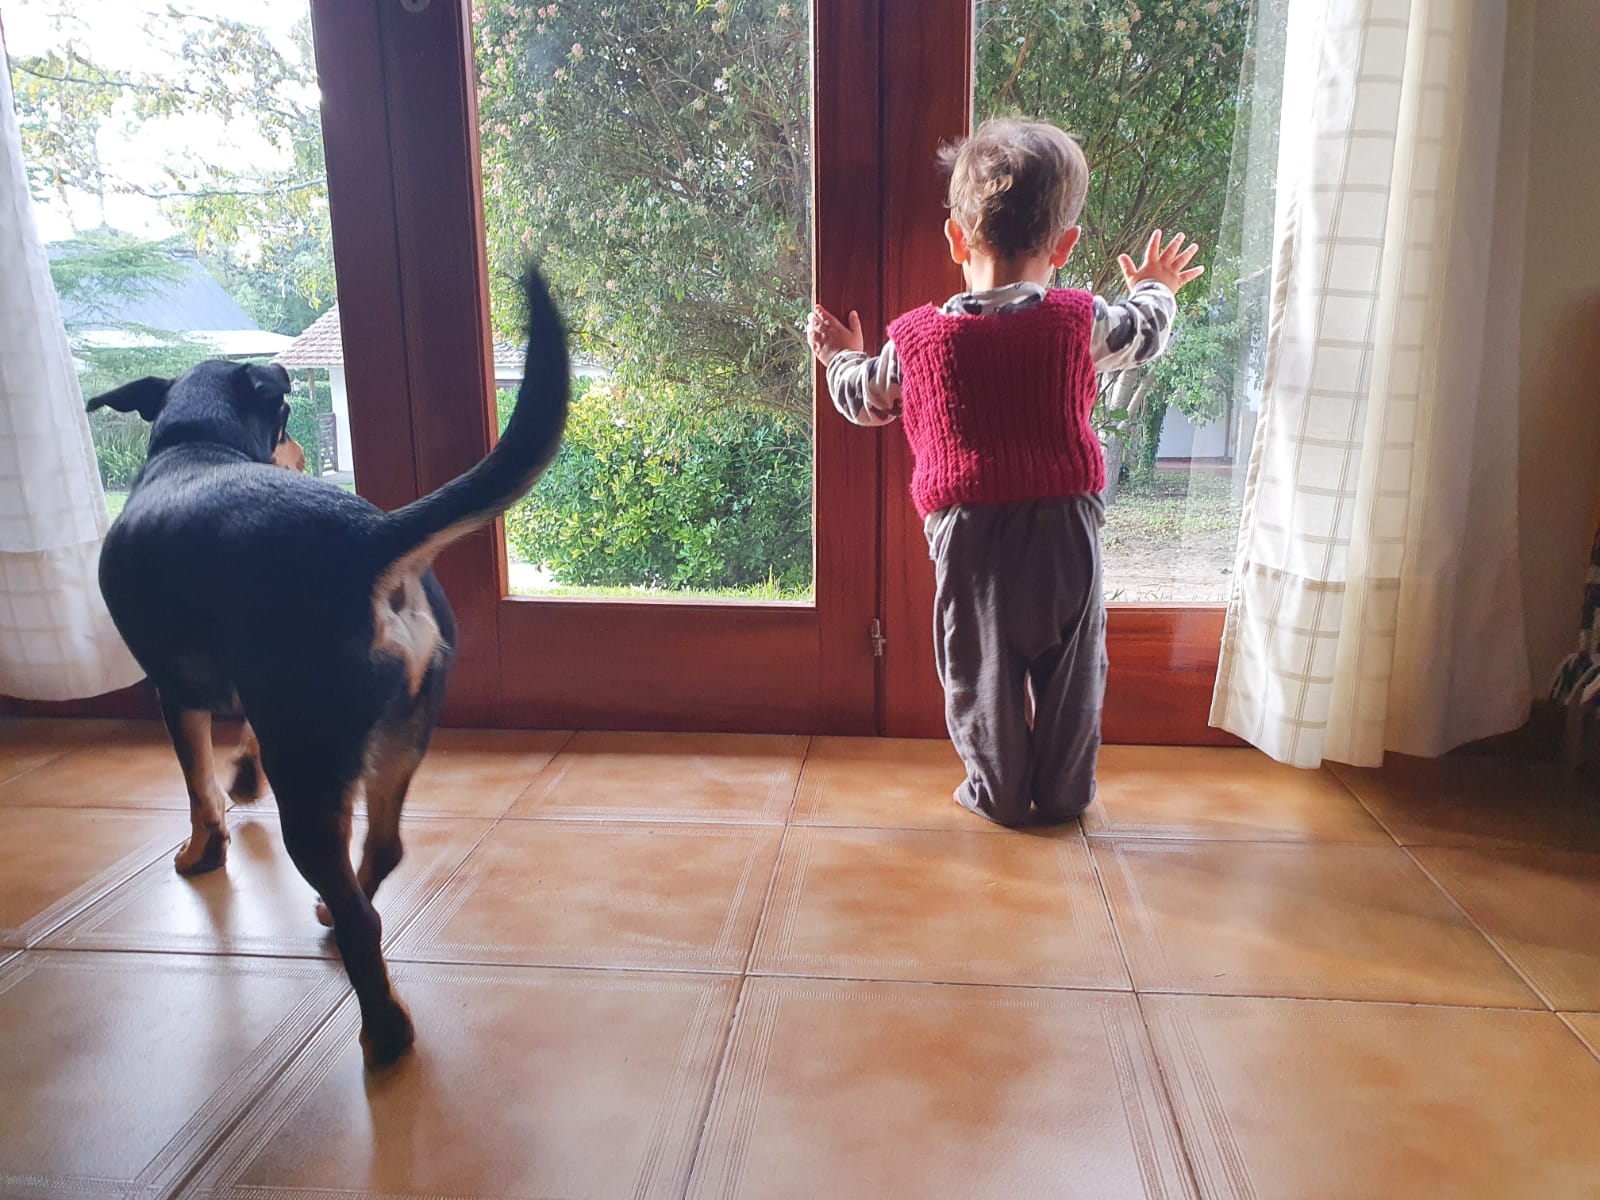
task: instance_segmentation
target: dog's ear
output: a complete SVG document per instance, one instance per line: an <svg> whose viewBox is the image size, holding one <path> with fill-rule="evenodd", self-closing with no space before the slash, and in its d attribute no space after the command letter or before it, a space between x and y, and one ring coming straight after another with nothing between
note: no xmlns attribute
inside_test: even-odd
<svg viewBox="0 0 1600 1200"><path fill-rule="evenodd" d="M246 367L246 372L252 387L258 396L275 404L281 401L291 390L290 378L286 369L278 363L263 364L251 364Z"/></svg>
<svg viewBox="0 0 1600 1200"><path fill-rule="evenodd" d="M136 412L149 423L154 421L164 405L173 380L151 376L134 381L90 400L85 409L90 412L106 406L122 413Z"/></svg>

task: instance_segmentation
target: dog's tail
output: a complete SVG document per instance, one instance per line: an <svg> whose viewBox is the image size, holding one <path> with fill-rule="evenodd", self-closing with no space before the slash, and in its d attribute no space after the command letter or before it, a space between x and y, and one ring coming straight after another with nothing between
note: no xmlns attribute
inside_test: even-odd
<svg viewBox="0 0 1600 1200"><path fill-rule="evenodd" d="M380 577L392 580L413 568L427 564L449 544L492 521L525 495L554 458L565 426L570 391L567 343L561 318L539 273L530 266L523 277L527 341L523 376L515 406L503 435L487 457L460 477L386 516L380 535Z"/></svg>

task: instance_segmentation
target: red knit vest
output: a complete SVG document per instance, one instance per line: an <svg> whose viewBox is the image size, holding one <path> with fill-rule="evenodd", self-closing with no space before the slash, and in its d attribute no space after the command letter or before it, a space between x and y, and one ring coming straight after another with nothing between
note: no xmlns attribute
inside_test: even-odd
<svg viewBox="0 0 1600 1200"><path fill-rule="evenodd" d="M1089 422L1097 388L1092 354L1093 298L1088 292L1053 288L1039 305L1016 312L988 315L950 315L929 304L892 321L889 330L901 367L903 424L916 462L910 491L922 517L954 504L1004 503L1101 492L1105 485L1104 456Z"/></svg>

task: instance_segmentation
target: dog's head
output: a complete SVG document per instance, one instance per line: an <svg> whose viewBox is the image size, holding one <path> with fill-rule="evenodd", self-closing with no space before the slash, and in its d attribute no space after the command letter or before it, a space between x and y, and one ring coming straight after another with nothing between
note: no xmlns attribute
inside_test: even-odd
<svg viewBox="0 0 1600 1200"><path fill-rule="evenodd" d="M174 380L148 376L95 398L87 404L88 412L104 407L127 413L136 412L152 425L148 457L181 444L215 444L229 447L260 463L276 462L279 448L286 440L300 450L287 436L289 377L283 366L246 364L215 360L199 364Z"/></svg>

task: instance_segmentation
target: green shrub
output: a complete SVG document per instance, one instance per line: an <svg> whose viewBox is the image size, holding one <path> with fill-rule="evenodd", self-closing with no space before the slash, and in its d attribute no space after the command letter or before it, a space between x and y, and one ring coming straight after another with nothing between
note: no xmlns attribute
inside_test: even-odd
<svg viewBox="0 0 1600 1200"><path fill-rule="evenodd" d="M308 472L315 474L317 467L318 431L317 413L303 395L291 396L291 413L288 424L289 435L300 445L305 455Z"/></svg>
<svg viewBox="0 0 1600 1200"><path fill-rule="evenodd" d="M812 448L808 428L795 418L775 410L750 406L702 411L675 393L640 398L608 385L580 387L573 404L562 449L535 491L507 515L508 543L523 560L548 567L562 585L688 589L739 588L768 583L784 595L805 590L812 581ZM502 427L514 395L506 391L500 397Z"/></svg>
<svg viewBox="0 0 1600 1200"><path fill-rule="evenodd" d="M136 414L124 414L105 409L89 414L90 431L103 487L109 490L125 491L144 462L150 426Z"/></svg>

